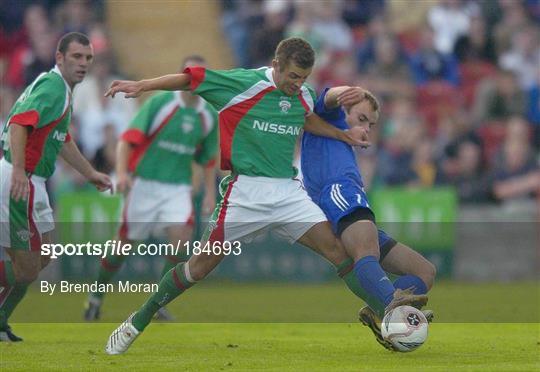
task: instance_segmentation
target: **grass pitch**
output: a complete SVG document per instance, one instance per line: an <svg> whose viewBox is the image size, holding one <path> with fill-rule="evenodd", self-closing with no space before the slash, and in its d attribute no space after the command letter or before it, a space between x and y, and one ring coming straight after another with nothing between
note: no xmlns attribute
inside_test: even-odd
<svg viewBox="0 0 540 372"><path fill-rule="evenodd" d="M190 323L152 324L125 355L109 356L104 353L105 342L117 323L141 303L145 295L115 295L106 299L103 323L67 323L80 320L84 295L45 296L33 290L21 305L13 319L13 329L26 340L17 344L0 344L0 370L105 370L109 369L216 371L255 370L320 370L353 371L364 370L429 371L468 370L489 371L540 370L538 304L535 300L524 310L518 301L524 293L538 293L538 285L534 283L498 285L482 285L439 283L430 297L430 307L436 311L436 322L431 325L429 337L425 345L415 352L402 354L388 352L376 343L370 331L355 321L355 313L361 304L343 288L341 283L323 285L202 285L171 305L170 309L181 319ZM481 323L481 313L467 318L461 308L466 307L473 313L490 312L491 299L502 321L508 316L506 323ZM509 323L532 312L536 321L527 323ZM502 300L496 293L501 286L509 295ZM467 303L453 304L457 300L465 301L469 292L472 299ZM63 323L33 323L45 319Z"/></svg>

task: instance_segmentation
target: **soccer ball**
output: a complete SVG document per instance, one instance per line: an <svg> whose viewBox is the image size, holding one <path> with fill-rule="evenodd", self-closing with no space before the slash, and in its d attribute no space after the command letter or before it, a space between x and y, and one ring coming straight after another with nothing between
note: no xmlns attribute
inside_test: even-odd
<svg viewBox="0 0 540 372"><path fill-rule="evenodd" d="M381 326L381 330L383 338L392 344L395 348L401 352L409 352L418 348L426 341L428 334L428 322L422 311L410 306L399 306L394 309L384 316Z"/></svg>

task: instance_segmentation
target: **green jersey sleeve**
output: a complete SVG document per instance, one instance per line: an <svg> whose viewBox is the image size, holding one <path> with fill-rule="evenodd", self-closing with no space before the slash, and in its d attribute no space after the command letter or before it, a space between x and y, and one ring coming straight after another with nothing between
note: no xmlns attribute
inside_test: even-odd
<svg viewBox="0 0 540 372"><path fill-rule="evenodd" d="M17 101L12 112L9 120L9 124L15 124L27 126L34 128L40 128L50 124L62 116L63 113L69 104L69 97L66 92L66 88L62 79L58 78L51 74L44 74L43 76L36 79L34 83L27 88L21 95Z"/></svg>
<svg viewBox="0 0 540 372"><path fill-rule="evenodd" d="M212 105L218 112L237 95L247 90L258 78L254 76L252 70L239 69L227 70L212 70L201 67L188 67L183 72L191 75L190 90L195 94L199 95Z"/></svg>
<svg viewBox="0 0 540 372"><path fill-rule="evenodd" d="M203 140L199 148L195 154L194 159L197 163L203 166L212 166L215 162L217 152L218 144L218 117L217 112L210 107L207 106L203 115L204 118L210 122L208 123L210 130L209 132Z"/></svg>

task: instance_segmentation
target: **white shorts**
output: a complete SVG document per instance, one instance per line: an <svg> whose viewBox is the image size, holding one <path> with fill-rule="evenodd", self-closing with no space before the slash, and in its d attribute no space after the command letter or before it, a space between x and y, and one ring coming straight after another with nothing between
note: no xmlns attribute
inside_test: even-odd
<svg viewBox="0 0 540 372"><path fill-rule="evenodd" d="M299 180L262 177L252 177L240 175L231 180L223 196L223 200L217 207L207 234L209 241L240 241L249 242L266 232L271 231L293 243L301 237L314 225L327 220L323 212L310 198Z"/></svg>
<svg viewBox="0 0 540 372"><path fill-rule="evenodd" d="M43 234L54 229L54 221L52 208L50 206L49 200L45 185L46 179L32 174L29 178L30 193L26 201L22 201L14 202L10 197L12 165L3 158L0 161L0 246L8 248L39 251L41 244L41 238Z"/></svg>
<svg viewBox="0 0 540 372"><path fill-rule="evenodd" d="M139 240L143 240L148 238L152 235L159 237L163 236L165 228L174 225L193 223L193 210L191 192L191 186L187 185L170 184L136 178L131 189L124 202L119 233L120 239Z"/></svg>

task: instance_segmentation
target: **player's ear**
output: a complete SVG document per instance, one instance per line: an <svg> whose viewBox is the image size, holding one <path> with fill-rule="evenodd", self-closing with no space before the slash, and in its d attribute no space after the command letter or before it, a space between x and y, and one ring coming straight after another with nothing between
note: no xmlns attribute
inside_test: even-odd
<svg viewBox="0 0 540 372"><path fill-rule="evenodd" d="M278 70L279 72L279 63L278 59L275 59L275 57L272 61L272 68L273 66L274 70Z"/></svg>
<svg viewBox="0 0 540 372"><path fill-rule="evenodd" d="M56 51L55 56L55 60L57 65L61 65L62 64L64 59L64 55L59 51Z"/></svg>

